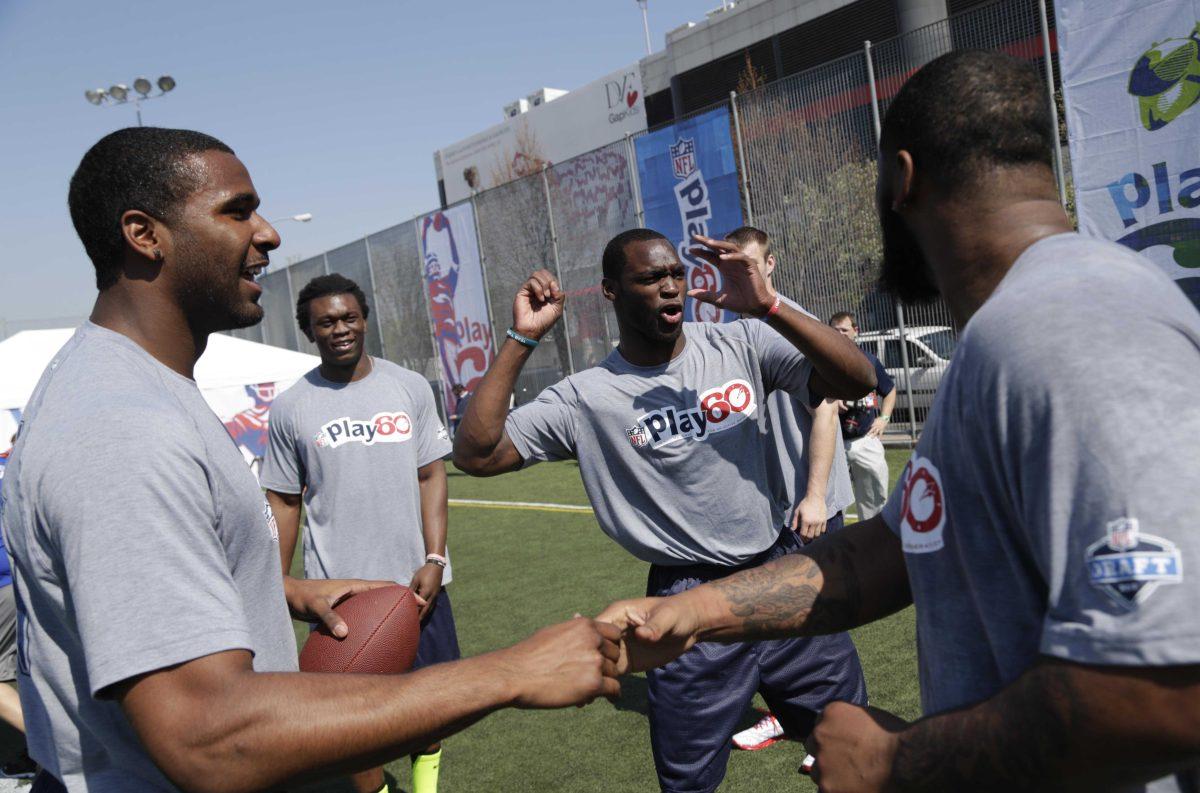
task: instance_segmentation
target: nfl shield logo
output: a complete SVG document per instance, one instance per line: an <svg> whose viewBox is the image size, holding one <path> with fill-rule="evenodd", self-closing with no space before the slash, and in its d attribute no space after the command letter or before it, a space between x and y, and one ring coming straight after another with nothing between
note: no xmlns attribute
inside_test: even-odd
<svg viewBox="0 0 1200 793"><path fill-rule="evenodd" d="M697 170L695 158L695 146L694 139L690 138L686 139L680 138L676 143L670 146L670 151L674 174L677 179L686 179Z"/></svg>
<svg viewBox="0 0 1200 793"><path fill-rule="evenodd" d="M626 429L626 433L632 446L636 448L644 446L647 444L646 430L639 425Z"/></svg>

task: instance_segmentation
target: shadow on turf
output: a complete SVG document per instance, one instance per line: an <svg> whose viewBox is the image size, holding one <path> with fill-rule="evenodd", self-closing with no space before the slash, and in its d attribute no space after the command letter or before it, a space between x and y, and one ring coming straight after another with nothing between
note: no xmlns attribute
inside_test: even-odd
<svg viewBox="0 0 1200 793"><path fill-rule="evenodd" d="M615 710L635 712L644 716L648 716L648 688L646 679L642 674L621 679L621 696L614 704Z"/></svg>

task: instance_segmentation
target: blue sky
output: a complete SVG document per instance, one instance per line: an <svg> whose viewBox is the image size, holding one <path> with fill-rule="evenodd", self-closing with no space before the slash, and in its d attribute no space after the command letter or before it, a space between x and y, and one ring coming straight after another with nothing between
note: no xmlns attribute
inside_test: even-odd
<svg viewBox="0 0 1200 793"><path fill-rule="evenodd" d="M87 314L95 295L92 269L74 233L66 208L67 181L85 150L107 132L136 123L133 105L95 108L84 100L84 90L169 73L179 82L173 93L142 105L145 124L200 129L227 141L248 165L269 219L312 211L311 224L281 223L283 245L273 259L312 255L406 219L437 204L431 152L501 120L501 105L540 86L574 89L644 55L640 13L634 0L525 0L503 3L482 0L313 2L306 0L104 1L0 0L0 274L0 318L10 321ZM718 0L650 0L651 43L660 50L664 32L720 4Z"/></svg>

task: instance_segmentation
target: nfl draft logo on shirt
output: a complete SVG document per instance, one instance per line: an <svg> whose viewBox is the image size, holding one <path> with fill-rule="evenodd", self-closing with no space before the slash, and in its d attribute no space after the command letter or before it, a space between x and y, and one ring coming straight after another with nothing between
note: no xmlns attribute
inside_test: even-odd
<svg viewBox="0 0 1200 793"><path fill-rule="evenodd" d="M944 547L943 535L946 519L946 508L940 470L929 460L914 453L907 467L907 477L902 495L900 525L903 552L914 554L936 552Z"/></svg>
<svg viewBox="0 0 1200 793"><path fill-rule="evenodd" d="M1108 536L1089 546L1086 551L1086 564L1090 583L1101 590L1119 605L1128 610L1147 599L1160 585L1182 582L1182 557L1176 545L1160 537L1142 533L1137 518L1122 517L1107 524Z"/></svg>
<svg viewBox="0 0 1200 793"><path fill-rule="evenodd" d="M396 443L409 441L412 436L412 426L408 415L403 412L380 412L368 421L351 419L344 417L333 420L322 426L314 441L318 448L336 448L345 444L358 443L369 446L379 443Z"/></svg>
<svg viewBox="0 0 1200 793"><path fill-rule="evenodd" d="M641 417L636 426L626 429L627 437L635 448L649 447L655 449L677 442L702 439L711 433L726 430L736 426L754 413L756 402L751 385L743 379L735 379L717 388L710 389L702 393L695 408L683 409L667 406L650 412Z"/></svg>

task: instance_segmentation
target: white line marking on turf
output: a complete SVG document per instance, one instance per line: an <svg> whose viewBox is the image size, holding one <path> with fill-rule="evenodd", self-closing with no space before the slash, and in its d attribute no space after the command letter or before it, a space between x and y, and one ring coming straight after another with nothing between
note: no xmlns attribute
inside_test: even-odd
<svg viewBox="0 0 1200 793"><path fill-rule="evenodd" d="M563 512L587 514L593 514L593 509L589 506L535 502L520 502L474 499L460 499L452 498L447 500L450 506L476 507L483 508Z"/></svg>

